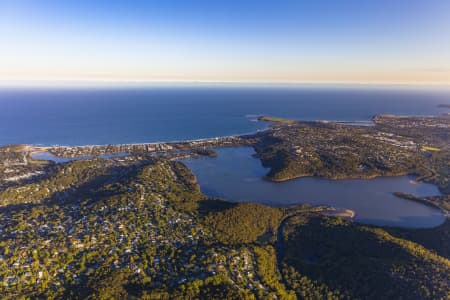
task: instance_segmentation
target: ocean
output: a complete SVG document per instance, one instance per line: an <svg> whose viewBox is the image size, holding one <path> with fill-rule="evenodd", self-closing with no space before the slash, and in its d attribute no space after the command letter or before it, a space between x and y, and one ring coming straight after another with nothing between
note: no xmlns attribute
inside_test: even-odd
<svg viewBox="0 0 450 300"><path fill-rule="evenodd" d="M226 87L222 86L174 87L160 87L106 88L0 88L0 144L69 145L139 143L195 139L249 133L264 129L268 124L256 121L256 116L263 115L309 120L367 121L377 114L428 115L447 113L448 109L438 107L438 104L450 103L450 90L401 89L325 87Z"/></svg>

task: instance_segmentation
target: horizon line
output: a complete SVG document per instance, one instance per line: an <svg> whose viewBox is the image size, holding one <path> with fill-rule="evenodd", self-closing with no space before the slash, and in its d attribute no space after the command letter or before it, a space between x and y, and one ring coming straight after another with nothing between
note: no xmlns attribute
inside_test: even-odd
<svg viewBox="0 0 450 300"><path fill-rule="evenodd" d="M244 81L220 80L146 80L106 79L42 79L16 80L0 79L0 87L67 87L125 87L130 86L139 87L154 86L152 87L163 86L187 86L216 85L221 85L260 86L302 86L351 86L358 87L367 86L374 87L378 86L391 87L399 86L406 87L435 87L450 88L450 82L446 83L442 82L422 82L400 81L300 81L270 81L248 80Z"/></svg>

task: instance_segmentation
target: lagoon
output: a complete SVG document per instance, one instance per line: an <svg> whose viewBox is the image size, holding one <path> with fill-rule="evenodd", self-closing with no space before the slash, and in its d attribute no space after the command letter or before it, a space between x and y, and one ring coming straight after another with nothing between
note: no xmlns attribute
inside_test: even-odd
<svg viewBox="0 0 450 300"><path fill-rule="evenodd" d="M313 177L301 178L280 183L268 181L262 178L268 171L257 158L252 157L254 150L250 147L217 148L218 157L212 158L207 157L183 159L183 161L195 174L200 185L202 192L211 197L217 197L236 202L255 202L275 206L285 206L301 204L322 205L350 209L356 212L355 221L366 224L414 228L425 228L438 226L444 222L445 217L440 210L423 204L399 198L393 195L393 192L400 192L412 194L418 196L429 196L440 195L438 188L434 185L421 182L415 182L413 176L383 177L367 180L331 180Z"/></svg>

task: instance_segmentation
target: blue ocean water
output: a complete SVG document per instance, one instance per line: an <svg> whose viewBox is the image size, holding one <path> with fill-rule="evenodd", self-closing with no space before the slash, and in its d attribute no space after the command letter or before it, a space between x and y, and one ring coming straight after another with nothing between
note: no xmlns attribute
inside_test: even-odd
<svg viewBox="0 0 450 300"><path fill-rule="evenodd" d="M425 115L445 113L449 110L437 107L438 104L450 103L450 91L434 90L401 90L376 88L288 87L202 87L95 88L35 89L4 88L0 89L0 145L21 143L43 145L70 145L136 143L193 139L248 133L265 128L265 123L255 122L255 115L265 115L308 120L367 121L374 115L385 113L413 115Z"/></svg>

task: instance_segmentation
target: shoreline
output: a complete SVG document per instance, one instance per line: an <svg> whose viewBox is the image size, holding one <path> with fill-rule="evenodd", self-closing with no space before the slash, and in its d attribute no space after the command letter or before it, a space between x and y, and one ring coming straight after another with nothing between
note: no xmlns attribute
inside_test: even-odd
<svg viewBox="0 0 450 300"><path fill-rule="evenodd" d="M439 204L429 200L426 198L431 198L429 197L420 197L410 194L399 192L395 192L392 194L397 197L402 199L411 201L415 202L431 207L439 209L441 212L446 218L446 219L450 219L450 212L445 208L440 205ZM438 197L443 195L439 195L437 196L431 196L434 197Z"/></svg>
<svg viewBox="0 0 450 300"><path fill-rule="evenodd" d="M75 159L89 156L95 157L120 153L128 153L131 155L163 154L165 153L169 154L185 152L192 152L211 148L234 147L249 146L254 148L259 138L264 137L264 134L269 134L277 131L284 126L288 128L298 123L310 121L285 119L263 115L253 115L258 122L269 122L266 128L249 133L234 135L219 136L208 138L203 138L162 142L128 143L97 145L92 144L88 145L70 146L57 145L55 146L45 146L29 144L15 145L9 145L16 147L16 151L28 153L29 157L39 153L48 152L57 158ZM271 169L263 178L272 182L283 182L300 178L309 177L315 177L333 180L347 180L356 179L368 180L380 177L391 177L408 175L415 176L414 172L410 172L404 171L395 173L385 174L380 173L374 174L338 174L334 176L324 176L307 173L284 177L279 178L271 176L266 176L271 173ZM410 118L414 116L404 115L398 115L383 114L374 116L368 121L356 121L366 123L371 122L377 127L376 119L386 117ZM339 125L353 127L354 125L342 123L347 122L354 123L355 121L330 121L318 120L313 122L337 124ZM421 176L414 179L419 182L426 182ZM443 192L437 183L441 193Z"/></svg>
<svg viewBox="0 0 450 300"><path fill-rule="evenodd" d="M337 217L349 220L356 222L358 222L354 220L356 213L354 210L343 208L339 208L331 207L329 208L324 210L320 212L321 214L332 217Z"/></svg>
<svg viewBox="0 0 450 300"><path fill-rule="evenodd" d="M243 139L250 138L254 136L269 130L271 128L267 128L262 130L258 130L252 133L247 133L240 135L234 135L220 136L208 138L195 139L185 140L178 140L163 142L154 142L132 143L106 144L96 144L74 145L60 145L46 146L30 144L18 144L13 146L18 146L26 148L26 150L21 152L35 153L48 152L55 149L75 149L96 148L119 147L135 147L156 146L165 145L169 146L182 144L197 143L206 143L217 142L228 139ZM8 147L13 145L1 145L0 147ZM55 155L59 157L70 158L74 157L69 157L61 156Z"/></svg>
<svg viewBox="0 0 450 300"><path fill-rule="evenodd" d="M234 134L219 136L207 137L201 138L187 139L164 141L144 142L122 143L96 144L65 145L56 144L52 145L34 144L29 144L25 143L21 144L8 144L0 145L0 147L16 146L20 146L27 147L33 149L45 149L47 150L53 148L66 148L89 147L97 147L120 146L141 146L150 145L169 144L173 144L193 142L199 142L212 140L217 139L231 138L252 136L266 131L271 130L270 125L263 129L258 129L255 131L238 134Z"/></svg>
<svg viewBox="0 0 450 300"><path fill-rule="evenodd" d="M143 142L121 143L95 144L64 145L60 144L54 144L52 145L27 143L13 144L6 144L0 145L0 147L17 146L46 149L53 148L61 148L90 147L124 146L133 146L152 145L163 144L180 143L202 141L217 139L237 137L243 137L255 135L272 129L272 125L281 123L281 124L285 123L294 124L298 122L307 122L334 123L349 126L360 126L352 124L371 124L371 126L376 125L374 118L383 116L390 117L408 118L409 117L438 117L442 115L406 115L384 114L380 114L378 115L373 115L370 119L364 120L326 120L318 119L312 120L292 119L288 119L266 115L252 115L257 122L272 123L263 129L257 129L256 131L241 133L218 136L200 138L163 141ZM359 125L363 127L368 125Z"/></svg>
<svg viewBox="0 0 450 300"><path fill-rule="evenodd" d="M399 173L393 174L377 174L365 176L358 176L354 177L349 175L350 176L334 177L329 177L317 175L310 174L290 177L289 178L275 179L265 176L263 178L268 181L273 182L280 182L278 183L286 182L292 180L304 178L321 178L323 179L336 181L343 180L370 180L378 178L384 178L382 177L388 178L393 177L410 176L414 177L414 176L418 177L418 175L413 173L403 172ZM426 182L419 179L415 182L417 183L422 182Z"/></svg>
<svg viewBox="0 0 450 300"><path fill-rule="evenodd" d="M404 115L382 114L372 116L369 120L306 120L288 119L264 115L254 115L257 122L269 123L267 127L263 129L258 129L255 131L243 133L201 138L187 139L164 141L144 142L122 143L94 144L66 145L54 144L55 145L33 144L29 144L25 143L21 144L10 144L0 145L0 147L17 146L28 148L33 150L36 149L44 149L44 151L55 148L83 148L87 147L132 146L161 145L162 144L173 144L212 141L213 140L231 138L244 138L252 136L272 130L273 125L278 124L286 124L291 125L300 122L336 123L335 124L350 126L360 126L355 124L371 124L371 126L375 126L378 124L373 120L377 117L395 117L399 118L418 117L438 117L442 115ZM368 125L359 125L365 127Z"/></svg>

